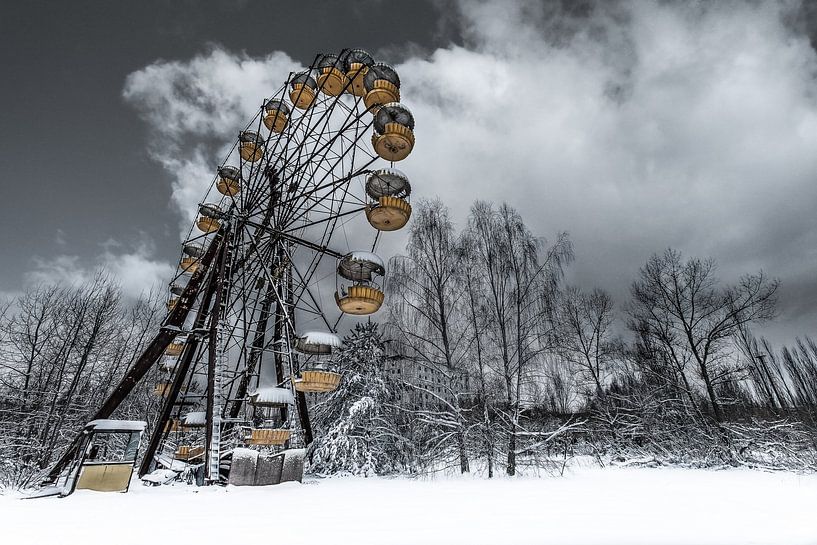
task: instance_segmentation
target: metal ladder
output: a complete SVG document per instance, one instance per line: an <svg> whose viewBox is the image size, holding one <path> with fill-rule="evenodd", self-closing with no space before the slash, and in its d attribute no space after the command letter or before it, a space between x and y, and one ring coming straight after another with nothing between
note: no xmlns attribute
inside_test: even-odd
<svg viewBox="0 0 817 545"><path fill-rule="evenodd" d="M226 328L224 322L219 322L217 337L218 351L216 356L215 375L213 378L214 387L213 404L213 421L212 432L210 438L210 450L208 454L209 465L207 468L207 479L212 482L218 481L221 455L222 423L222 411L225 401L222 387L223 385L223 377L227 370L227 357L225 346L224 332Z"/></svg>
<svg viewBox="0 0 817 545"><path fill-rule="evenodd" d="M291 336L296 333L290 330L288 322L284 327L284 334L279 347L282 351L285 358L284 372L289 374L289 378L280 377L281 382L287 383L294 397L297 396L294 386L295 367L294 352L291 342ZM286 424L292 431L292 437L290 440L290 447L299 445L303 442L302 431L299 426L293 425L300 420L299 407L296 402L292 407ZM288 277L291 273L288 268L282 276L288 281Z"/></svg>
<svg viewBox="0 0 817 545"><path fill-rule="evenodd" d="M222 412L226 402L223 390L224 382L224 375L228 372L227 339L228 324L225 319L225 311L229 297L231 284L222 278L220 284L219 307L213 310L219 318L216 330L216 351L213 387L212 427L205 471L206 478L210 483L219 482L222 451ZM232 258L232 253L229 246L224 250L226 251L223 274L225 278L231 278Z"/></svg>

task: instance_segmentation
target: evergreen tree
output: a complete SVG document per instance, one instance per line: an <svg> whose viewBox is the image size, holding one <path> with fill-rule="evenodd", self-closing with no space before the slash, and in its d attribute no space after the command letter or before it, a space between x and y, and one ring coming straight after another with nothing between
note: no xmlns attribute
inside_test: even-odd
<svg viewBox="0 0 817 545"><path fill-rule="evenodd" d="M311 470L316 473L331 474L380 475L403 471L407 468L409 456L406 444L399 431L399 411L397 404L400 387L396 382L387 377L384 371L384 346L376 323L359 324L344 340L344 346L338 353L337 364L342 377L339 387L322 403L316 407L316 422L318 430L325 430L313 443Z"/></svg>

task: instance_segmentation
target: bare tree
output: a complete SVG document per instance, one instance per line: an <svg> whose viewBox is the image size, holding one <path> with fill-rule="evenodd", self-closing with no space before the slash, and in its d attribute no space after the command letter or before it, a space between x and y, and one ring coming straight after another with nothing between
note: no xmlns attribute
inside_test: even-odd
<svg viewBox="0 0 817 545"><path fill-rule="evenodd" d="M463 402L468 393L456 390L458 382L452 378L465 368L469 338L466 334L467 322L461 318L460 309L463 303L462 269L458 257L455 232L446 207L438 200L421 202L415 209L406 255L393 258L389 268L390 324L399 331L400 340L407 345L411 353L425 363L437 369L442 380L438 386L443 388L447 395L439 396L437 392L430 390L424 393L439 398L436 409L419 416L431 423L437 423L443 430L445 436L455 437L461 472L469 472L469 463L466 445L467 421Z"/></svg>
<svg viewBox="0 0 817 545"><path fill-rule="evenodd" d="M541 402L552 413L558 415L567 415L575 410L577 393L576 378L569 362L565 360L557 354L550 354L545 359L545 371L542 382Z"/></svg>
<svg viewBox="0 0 817 545"><path fill-rule="evenodd" d="M6 460L6 471L0 471L0 478L12 485L24 485L50 464L66 445L66 429L74 429L85 422L128 366L134 356L140 349L138 338L155 329L162 314L157 298L142 300L133 305L123 304L120 289L104 274L99 274L80 286L40 286L28 290L15 299L9 310L0 316L0 459ZM135 410L143 419L152 420L140 407L146 403L155 408L157 401L154 395L131 399L122 412ZM143 387L146 392L152 390L152 384Z"/></svg>
<svg viewBox="0 0 817 545"><path fill-rule="evenodd" d="M517 440L520 430L520 410L522 397L533 361L540 356L545 347L543 331L551 329L544 324L554 308L554 296L562 276L564 267L573 257L571 244L565 234L560 235L556 242L544 252L544 259L540 259L540 251L544 244L530 233L519 214L506 204L495 210L486 202L476 202L472 207L466 235L474 252L474 264L486 289L486 305L490 321L487 331L493 343L498 347L499 361L496 371L503 377L507 405L504 417L508 432L507 473L513 476L516 472Z"/></svg>
<svg viewBox="0 0 817 545"><path fill-rule="evenodd" d="M483 279L475 267L476 252L472 246L473 240L465 235L460 237L458 248L459 252L459 265L463 272L464 286L467 298L464 304L470 330L469 335L473 341L470 346L473 355L471 367L477 379L477 396L475 401L481 406L481 419L478 427L480 431L482 455L486 458L488 478L492 478L494 473L494 460L496 440L491 420L493 400L495 396L490 384L491 380L490 371L487 365L488 353L484 338L489 324Z"/></svg>
<svg viewBox="0 0 817 545"><path fill-rule="evenodd" d="M579 383L585 385L589 384L597 397L603 400L605 387L613 370L612 365L620 343L615 340L612 328L615 317L613 304L609 295L601 289L595 289L589 293L585 293L573 286L567 288L559 306L558 316L559 332L559 347L562 354L572 365L577 372Z"/></svg>
<svg viewBox="0 0 817 545"><path fill-rule="evenodd" d="M761 272L743 277L734 285L722 286L716 276L715 260L691 258L685 261L679 252L670 249L660 255L653 255L640 270L639 278L631 286L630 325L633 330L652 339L661 346L681 376L687 390L692 390L686 368L691 363L702 381L715 421L723 421L723 414L716 390L719 384L731 378L736 370L726 360L735 333L741 326L771 319L775 313L777 280L768 278Z"/></svg>
<svg viewBox="0 0 817 545"><path fill-rule="evenodd" d="M773 351L766 351L767 344L763 339L760 344L749 330L748 326L743 325L735 332L735 341L749 376L755 395L759 397L759 403L768 407L774 411L779 410L786 412L792 405L793 398L782 368L777 360Z"/></svg>

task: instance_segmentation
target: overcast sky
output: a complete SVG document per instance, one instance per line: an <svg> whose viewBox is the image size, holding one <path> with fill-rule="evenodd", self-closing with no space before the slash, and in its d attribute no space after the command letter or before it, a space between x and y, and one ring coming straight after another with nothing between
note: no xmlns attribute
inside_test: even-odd
<svg viewBox="0 0 817 545"><path fill-rule="evenodd" d="M231 2L157 1L126 4L102 2L21 2L0 6L0 55L5 76L0 87L0 164L3 180L0 292L11 294L34 282L82 278L98 266L111 267L131 295L170 277L182 231L221 158L212 151L228 141L294 68L311 63L316 53L360 46L396 66L403 83L402 96L417 120L415 151L400 167L410 175L415 197L441 197L461 226L474 199L503 200L520 210L534 233L547 237L568 230L577 250L568 281L587 287L602 286L622 302L639 267L653 253L673 246L688 255L716 258L725 281L759 269L782 280L780 320L766 332L781 341L817 331L817 53L813 45L815 7L794 2L565 2L567 10L558 2ZM392 236L383 251L388 257L404 240Z"/></svg>

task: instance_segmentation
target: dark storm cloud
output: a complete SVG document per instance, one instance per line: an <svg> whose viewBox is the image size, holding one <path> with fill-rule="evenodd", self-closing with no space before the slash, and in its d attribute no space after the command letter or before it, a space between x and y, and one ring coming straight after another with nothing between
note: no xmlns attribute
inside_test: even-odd
<svg viewBox="0 0 817 545"><path fill-rule="evenodd" d="M152 271L133 291L164 277L178 251L178 210L173 204L170 186L171 176L144 151L153 140L152 127L145 125L134 110L122 102L121 90L128 74L160 59L188 59L214 44L259 57L272 50L283 50L298 63L309 63L318 51L358 45L373 48L413 43L412 51L427 51L447 41L445 19L432 4L421 2L287 2L207 0L120 2L81 0L66 2L31 0L0 4L0 61L5 79L0 87L0 169L3 173L0 251L0 293L18 291L24 282L82 278L97 266L128 262L138 271ZM139 261L112 259L119 254ZM138 279L130 273L126 282L131 285ZM117 246L106 244L112 238Z"/></svg>
<svg viewBox="0 0 817 545"><path fill-rule="evenodd" d="M237 128L296 66L310 62L315 51L360 45L397 64L404 83L403 96L417 118L417 147L402 167L410 176L417 196L441 196L461 224L473 199L506 200L521 211L534 231L545 236L568 229L576 245L577 257L569 279L583 286L602 285L622 300L639 266L652 253L672 245L690 255L716 257L725 280L760 269L783 280L780 329L788 336L813 332L817 323L817 221L812 211L817 200L817 112L815 78L817 59L810 36L815 29L813 8L793 2L664 3L660 2L495 2L436 3L438 12L423 4L418 15L392 12L405 6L390 2L365 3L352 9L299 7L277 37L263 40L225 15L233 32L219 34L198 14L176 34L166 28L168 44L184 44L172 53L155 53L129 69L123 96L148 124L150 155L167 173L144 182L173 205L155 218L173 230L188 222ZM391 236L385 254L400 248L403 238ZM205 40L224 44L203 49ZM202 36L204 27L213 32L212 40ZM158 186L170 177L172 187Z"/></svg>
<svg viewBox="0 0 817 545"><path fill-rule="evenodd" d="M799 6L782 3L730 3L686 5L644 2L571 4L568 12L556 3L465 2L459 5L456 19L464 44L437 48L429 54L390 58L388 48L377 53L397 62L404 84L404 99L417 117L417 148L404 166L418 195L442 197L462 224L473 199L506 200L521 211L536 232L546 236L566 228L575 240L578 258L571 271L571 280L582 285L601 285L623 298L629 282L650 253L672 246L688 254L717 257L725 280L759 269L783 279L783 323L814 326L817 221L810 211L817 200L817 107L814 94L817 58L807 36L790 23ZM193 126L212 112L195 104L234 105L235 119L222 119L206 129L228 132L254 109L259 97L292 68L281 52L255 58L218 49L181 63L159 62L131 75L124 95L149 118L174 120L184 110ZM200 174L217 159L198 150L187 154L184 170L171 161L176 199L186 211L209 179ZM195 102L162 91L178 79L196 83ZM244 87L234 92L211 85L211 79L240 72ZM171 146L183 136L201 136L196 126L164 134ZM403 240L391 238L393 252Z"/></svg>

